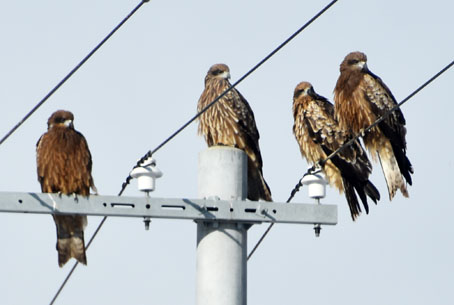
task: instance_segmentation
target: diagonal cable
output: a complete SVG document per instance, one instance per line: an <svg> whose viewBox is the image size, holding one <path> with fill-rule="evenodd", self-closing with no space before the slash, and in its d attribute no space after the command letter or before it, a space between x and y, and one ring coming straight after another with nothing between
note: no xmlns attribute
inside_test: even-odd
<svg viewBox="0 0 454 305"><path fill-rule="evenodd" d="M76 261L70 271L65 278L65 279L60 286L53 298L49 304L50 305L54 304L54 303L58 297L68 281L77 267L79 263L80 262ZM103 225L107 218L105 215L87 244L85 250L88 250L89 247Z"/></svg>
<svg viewBox="0 0 454 305"><path fill-rule="evenodd" d="M80 62L51 90L49 92L45 97L41 100L16 124L0 141L0 145L2 145L18 128L52 96L72 75L101 47L128 19L145 3L150 0L142 0L140 4L135 7L106 37Z"/></svg>
<svg viewBox="0 0 454 305"><path fill-rule="evenodd" d="M233 89L245 79L273 56L292 40L297 36L324 13L333 5L339 0L333 0L294 33L283 42L264 58L233 84L199 112L192 117L184 124L173 133L154 149L147 152L136 164L133 168L139 167L141 163L142 163L151 156L164 146L194 121L216 103L229 92ZM122 193L129 183L132 178L129 174L122 186L122 189L120 193Z"/></svg>
<svg viewBox="0 0 454 305"><path fill-rule="evenodd" d="M132 15L145 3L149 2L149 0L142 0L103 40L71 71L56 87L50 91L47 96L37 104L9 133L0 141L0 145L29 117L57 90L65 82L101 47ZM49 304L49 305L53 305L75 270L79 264L77 261L73 266L68 274L62 283ZM107 218L108 217L104 216L86 246L87 251L96 236L104 224ZM123 190L117 195L121 197Z"/></svg>
<svg viewBox="0 0 454 305"><path fill-rule="evenodd" d="M248 261L250 258L254 253L260 245L269 232L271 230L275 223L271 223L261 237L249 254L247 258ZM295 195L300 189L303 185L301 182L302 178L301 178L297 184L295 186L286 202L287 203L288 203L292 200ZM306 173L303 177L307 175Z"/></svg>
<svg viewBox="0 0 454 305"><path fill-rule="evenodd" d="M403 100L385 113L384 115L380 117L372 124L363 131L366 132L374 127L384 120L394 111L398 109L405 103L422 90L428 85L436 79L454 65L454 61L450 63L428 80L420 86L409 95ZM323 160L319 162L319 165L323 167L324 164L335 156L345 148L350 145L360 137L362 133L356 135L351 139L345 143L343 145L333 152ZM271 223L256 244L253 249L250 253L247 258L249 260L251 256L252 256L269 232L274 225L274 223ZM292 191L291 195L286 203L289 203L301 186L301 179ZM308 170L308 171L305 175L310 173L315 167L315 166Z"/></svg>

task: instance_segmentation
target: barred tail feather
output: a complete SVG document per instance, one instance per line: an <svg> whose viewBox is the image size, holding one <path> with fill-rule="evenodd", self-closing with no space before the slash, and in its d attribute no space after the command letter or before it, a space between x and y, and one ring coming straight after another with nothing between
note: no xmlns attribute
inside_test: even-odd
<svg viewBox="0 0 454 305"><path fill-rule="evenodd" d="M59 266L62 267L68 262L71 257L75 258L76 260L85 265L87 264L86 254L85 249L84 240L83 236L79 237L74 236L69 238L58 238L57 242L58 260Z"/></svg>

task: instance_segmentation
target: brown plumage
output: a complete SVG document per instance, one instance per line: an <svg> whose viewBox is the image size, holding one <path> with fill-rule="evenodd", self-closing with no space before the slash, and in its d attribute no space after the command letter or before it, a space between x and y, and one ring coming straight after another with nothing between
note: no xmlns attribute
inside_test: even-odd
<svg viewBox="0 0 454 305"><path fill-rule="evenodd" d="M301 153L308 162L315 165L324 159L350 139L339 127L337 122L334 118L334 106L325 98L317 94L309 82L301 82L295 87L293 101L293 110L294 122L293 131L300 148ZM373 184L368 179L372 168L365 152L358 141L340 151L335 157L323 164L323 170L331 186L337 188L340 193L344 192L350 209L352 219L355 220L361 212L360 206L356 194L358 194L367 214L369 210L367 199L367 195L376 203L380 198L380 194Z"/></svg>
<svg viewBox="0 0 454 305"><path fill-rule="evenodd" d="M41 185L41 189L43 193L55 193L78 196L79 195L88 197L90 192L90 188L96 191L91 173L92 165L91 155L86 141L83 135L74 129L73 124L74 117L72 113L64 110L59 110L52 114L48 121L48 131L42 135L37 144L37 164L38 180ZM87 223L87 217L83 215L53 215L56 224L57 232L57 246L59 267L62 267L72 256L81 263L86 264L86 260L84 240L84 229Z"/></svg>
<svg viewBox="0 0 454 305"><path fill-rule="evenodd" d="M366 55L360 52L352 52L346 56L340 66L340 74L334 91L335 109L335 116L341 128L351 134L362 133L365 145L375 160L378 155L388 187L389 199L392 200L398 188L405 197L409 197L404 177L408 184L412 185L412 178L413 168L406 154L406 132L404 116L400 109L395 110L384 120L365 134L364 130L389 110L397 104L395 99L391 92L378 76L374 75L368 68Z"/></svg>
<svg viewBox="0 0 454 305"><path fill-rule="evenodd" d="M234 147L241 149L246 152L248 159L248 199L255 201L261 199L268 201L272 200L270 190L263 177L262 168L262 160L259 145L259 133L257 129L253 113L248 103L245 99L236 89L232 89L217 102L199 117L199 134L203 135L208 146L222 145ZM209 70L205 78L205 88L198 102L197 108L199 112L231 86L229 82L230 74L228 66L224 64L215 64Z"/></svg>

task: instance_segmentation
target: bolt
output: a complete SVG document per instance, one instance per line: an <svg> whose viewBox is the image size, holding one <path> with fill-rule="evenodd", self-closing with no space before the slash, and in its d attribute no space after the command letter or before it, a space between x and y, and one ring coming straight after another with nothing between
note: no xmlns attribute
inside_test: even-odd
<svg viewBox="0 0 454 305"><path fill-rule="evenodd" d="M314 226L315 236L318 237L320 236L321 229L321 225L319 224L315 224Z"/></svg>
<svg viewBox="0 0 454 305"><path fill-rule="evenodd" d="M149 230L150 225L151 221L150 217L144 217L144 221L143 219L145 226L145 230Z"/></svg>

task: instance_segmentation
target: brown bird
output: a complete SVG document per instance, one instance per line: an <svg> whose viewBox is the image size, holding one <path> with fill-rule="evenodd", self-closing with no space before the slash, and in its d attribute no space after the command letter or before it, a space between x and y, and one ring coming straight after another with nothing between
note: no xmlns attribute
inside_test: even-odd
<svg viewBox="0 0 454 305"><path fill-rule="evenodd" d="M70 111L58 110L52 114L48 120L48 131L41 136L37 144L37 166L38 180L41 185L41 189L43 193L55 193L78 196L79 195L86 197L90 195L90 187L96 192L93 179L91 175L92 165L91 155L86 141L83 135L74 129L73 124L74 116ZM84 240L84 229L87 224L87 215L53 215L57 230L57 240L58 262L61 268L72 256L83 264L87 263L86 258Z"/></svg>
<svg viewBox="0 0 454 305"><path fill-rule="evenodd" d="M253 113L246 99L234 88L199 117L199 126L198 131L200 135L203 135L208 146L222 145L234 147L245 151L248 157L248 193L247 198L255 201L262 199L268 201L272 201L271 193L269 188L263 177L262 166L262 160L259 145L259 133L257 129ZM226 90L232 86L229 82L230 74L228 66L224 64L215 64L209 70L205 78L205 88L198 102L198 113L218 97Z"/></svg>
<svg viewBox="0 0 454 305"><path fill-rule="evenodd" d="M295 87L293 101L293 113L294 119L293 132L299 145L302 156L310 163L316 165L334 151L351 139L347 134L340 129L337 122L334 118L334 106L324 97L317 94L309 82L301 82ZM369 210L367 199L367 195L376 203L381 198L377 189L368 179L372 169L371 165L364 150L357 140L353 144L340 151L336 156L321 165L330 185L338 189L340 193L344 192L350 209L352 219L355 220L362 211L356 195L358 193L367 214Z"/></svg>
<svg viewBox="0 0 454 305"><path fill-rule="evenodd" d="M398 188L405 197L409 196L404 178L408 184L412 185L412 178L413 168L406 154L406 137L405 119L400 109L395 110L384 120L375 127L364 134L364 130L397 104L392 93L379 77L373 74L368 68L366 55L360 52L354 52L347 55L340 66L340 74L334 91L335 109L335 116L341 128L351 134L362 134L365 145L375 160L377 154L388 186L389 199L392 200Z"/></svg>

